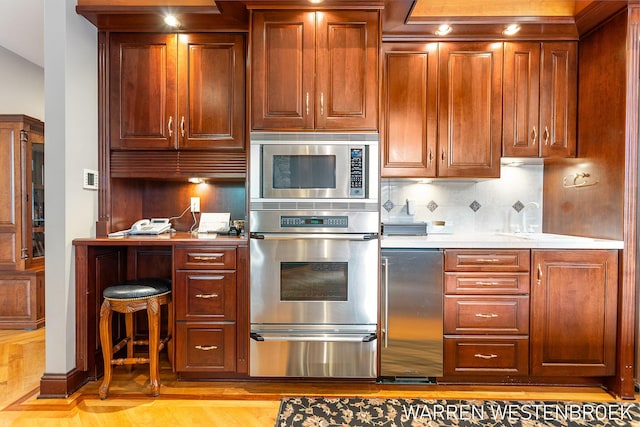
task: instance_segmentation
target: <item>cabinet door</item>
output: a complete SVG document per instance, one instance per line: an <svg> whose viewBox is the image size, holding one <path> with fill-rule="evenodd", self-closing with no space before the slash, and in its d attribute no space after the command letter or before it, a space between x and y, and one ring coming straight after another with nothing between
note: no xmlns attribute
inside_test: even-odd
<svg viewBox="0 0 640 427"><path fill-rule="evenodd" d="M451 43L440 43L440 54L439 129L438 146L439 154L438 175L444 177L499 177L502 133L502 71L503 49L502 43L477 42L473 43Z"/></svg>
<svg viewBox="0 0 640 427"><path fill-rule="evenodd" d="M577 45L573 42L553 42L542 44L542 64L540 82L540 112L541 150L543 157L572 157L576 155L576 140L577 126L576 122L577 108Z"/></svg>
<svg viewBox="0 0 640 427"><path fill-rule="evenodd" d="M378 130L378 52L378 11L356 11L350 12L340 11L338 12L320 12L316 13L317 31L317 54L315 112L315 128L322 129Z"/></svg>
<svg viewBox="0 0 640 427"><path fill-rule="evenodd" d="M253 13L252 36L252 72L251 105L252 129L313 129L314 105L315 41L315 12L291 12L287 11L265 12L258 11Z"/></svg>
<svg viewBox="0 0 640 427"><path fill-rule="evenodd" d="M382 126L382 163L381 176L386 177L434 177L436 173L437 101L437 43L404 45L388 44L383 47L383 104L384 118ZM425 50L415 50L418 45Z"/></svg>
<svg viewBox="0 0 640 427"><path fill-rule="evenodd" d="M538 376L606 376L615 374L618 268L616 251L579 250L566 251L533 251L533 267L531 289L531 329L530 334L531 374Z"/></svg>
<svg viewBox="0 0 640 427"><path fill-rule="evenodd" d="M177 128L179 149L244 149L244 87L245 83L244 44L242 36L238 34L180 34L178 40L178 94L179 110Z"/></svg>
<svg viewBox="0 0 640 427"><path fill-rule="evenodd" d="M540 148L539 139L540 134L539 123L539 101L540 57L541 47L539 42L506 42L505 47L503 99L503 155L509 157L538 157Z"/></svg>
<svg viewBox="0 0 640 427"><path fill-rule="evenodd" d="M110 144L112 149L176 149L175 135L177 128L176 105L176 35L131 33L113 34L110 39Z"/></svg>

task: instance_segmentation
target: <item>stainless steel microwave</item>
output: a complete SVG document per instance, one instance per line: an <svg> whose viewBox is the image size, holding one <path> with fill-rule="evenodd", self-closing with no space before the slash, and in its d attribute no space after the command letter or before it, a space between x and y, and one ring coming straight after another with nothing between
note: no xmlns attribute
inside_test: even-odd
<svg viewBox="0 0 640 427"><path fill-rule="evenodd" d="M253 133L251 140L250 169L250 192L252 200L280 200L295 199L377 201L379 173L379 153L378 134L295 133Z"/></svg>

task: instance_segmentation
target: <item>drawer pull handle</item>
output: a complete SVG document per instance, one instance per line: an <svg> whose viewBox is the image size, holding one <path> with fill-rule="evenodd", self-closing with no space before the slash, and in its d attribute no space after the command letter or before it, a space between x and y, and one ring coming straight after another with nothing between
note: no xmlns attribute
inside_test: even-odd
<svg viewBox="0 0 640 427"><path fill-rule="evenodd" d="M475 354L474 357L484 359L491 359L499 357L497 356L499 355L493 354L488 354L490 355L484 354L477 353L479 354Z"/></svg>
<svg viewBox="0 0 640 427"><path fill-rule="evenodd" d="M478 281L474 283L479 286L495 286L500 284L497 282L488 282Z"/></svg>
<svg viewBox="0 0 640 427"><path fill-rule="evenodd" d="M494 313L485 314L483 313L476 313L475 316L481 318L495 318L499 317L499 315Z"/></svg>
<svg viewBox="0 0 640 427"><path fill-rule="evenodd" d="M215 350L219 347L214 345L206 346L197 345L196 344L195 349L205 351Z"/></svg>
<svg viewBox="0 0 640 427"><path fill-rule="evenodd" d="M212 254L210 255L193 255L192 258L197 261L208 261L215 260L219 259L223 257L223 254Z"/></svg>
<svg viewBox="0 0 640 427"><path fill-rule="evenodd" d="M212 294L196 294L195 297L198 298L207 299L214 298L218 298L219 296L218 294L214 293Z"/></svg>
<svg viewBox="0 0 640 427"><path fill-rule="evenodd" d="M476 260L479 263L496 263L500 262L500 259L494 258L481 258Z"/></svg>

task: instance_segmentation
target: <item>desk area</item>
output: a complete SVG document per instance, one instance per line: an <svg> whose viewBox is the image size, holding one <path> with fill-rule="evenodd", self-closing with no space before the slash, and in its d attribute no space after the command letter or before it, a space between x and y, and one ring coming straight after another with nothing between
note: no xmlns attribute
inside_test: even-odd
<svg viewBox="0 0 640 427"><path fill-rule="evenodd" d="M173 368L181 379L232 378L245 378L248 372L248 339L249 330L248 323L248 239L243 236L206 235L187 232L177 232L151 236L133 236L113 238L80 238L74 240L76 270L76 365L78 381L95 380L102 375L103 366L98 325L103 290L112 284L125 280L149 277L171 278L174 310L174 339L168 344L174 346ZM121 330L120 324L114 324L114 334ZM138 321L138 327L146 327L146 322ZM167 315L162 313L162 321L166 323Z"/></svg>

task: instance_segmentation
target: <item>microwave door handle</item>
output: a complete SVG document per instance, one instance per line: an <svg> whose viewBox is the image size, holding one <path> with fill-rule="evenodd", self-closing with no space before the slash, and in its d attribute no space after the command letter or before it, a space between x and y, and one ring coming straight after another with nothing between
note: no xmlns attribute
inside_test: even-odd
<svg viewBox="0 0 640 427"><path fill-rule="evenodd" d="M268 240L299 240L301 239L316 240L322 239L327 240L337 240L360 241L377 240L379 237L377 233L344 234L316 233L312 234L298 233L251 233L250 238Z"/></svg>

